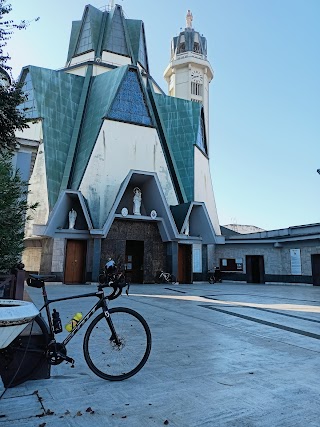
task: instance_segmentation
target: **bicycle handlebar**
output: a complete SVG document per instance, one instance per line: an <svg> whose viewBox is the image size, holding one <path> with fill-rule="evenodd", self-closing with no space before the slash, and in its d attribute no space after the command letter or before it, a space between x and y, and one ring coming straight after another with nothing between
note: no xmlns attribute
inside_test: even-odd
<svg viewBox="0 0 320 427"><path fill-rule="evenodd" d="M130 286L128 283L123 283L109 282L109 283L104 285L100 284L98 285L98 289L101 290L106 287L112 287L113 289L112 293L109 295L107 297L108 300L113 300L120 296L122 293L123 288L127 286L126 294L128 295Z"/></svg>

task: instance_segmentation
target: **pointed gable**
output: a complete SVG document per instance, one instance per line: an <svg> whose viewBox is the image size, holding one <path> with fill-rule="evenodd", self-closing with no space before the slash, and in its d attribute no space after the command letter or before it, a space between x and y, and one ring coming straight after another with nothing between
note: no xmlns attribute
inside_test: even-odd
<svg viewBox="0 0 320 427"><path fill-rule="evenodd" d="M70 41L70 46L75 43L73 42L74 35L78 35L76 47L74 51L74 55L78 55L92 50L97 51L99 41L100 29L102 24L103 18L103 12L88 4L85 9L81 24L80 30L78 29L79 25L77 22L73 24ZM69 48L69 53L68 58L72 56Z"/></svg>
<svg viewBox="0 0 320 427"><path fill-rule="evenodd" d="M86 104L85 113L83 120L80 138L78 143L76 156L73 167L72 182L72 188L77 189L79 185L99 133L104 119L105 118L119 86L128 67L120 67L113 70L99 75L93 78Z"/></svg>
<svg viewBox="0 0 320 427"><path fill-rule="evenodd" d="M32 78L32 76L28 68L23 70L22 75L20 81L23 85L23 91L27 98L25 102L18 107L18 109L23 111L26 118L31 119L39 118L40 117L35 96Z"/></svg>
<svg viewBox="0 0 320 427"><path fill-rule="evenodd" d="M130 56L130 49L128 48L126 36L125 31L125 26L124 19L122 15L122 10L120 6L117 5L109 15L108 18L107 28L103 49L111 52L116 53L121 55Z"/></svg>
<svg viewBox="0 0 320 427"><path fill-rule="evenodd" d="M44 148L48 190L49 203L50 207L54 206L59 194L60 186L62 180L69 149L70 142L73 132L77 115L84 81L83 77L75 75L38 67L30 66L26 75L26 88L30 88L30 93L34 94L29 99L38 110L32 110L31 118L38 117L42 118ZM31 85L33 88L31 92Z"/></svg>
<svg viewBox="0 0 320 427"><path fill-rule="evenodd" d="M91 25L88 8L86 8L84 22L83 20L82 26L79 37L75 54L79 55L83 53L94 49L92 36L92 32Z"/></svg>
<svg viewBox="0 0 320 427"><path fill-rule="evenodd" d="M152 121L147 102L145 93L143 91L142 85L138 76L136 69L129 68L123 80L109 112L106 118L142 125L152 126Z"/></svg>

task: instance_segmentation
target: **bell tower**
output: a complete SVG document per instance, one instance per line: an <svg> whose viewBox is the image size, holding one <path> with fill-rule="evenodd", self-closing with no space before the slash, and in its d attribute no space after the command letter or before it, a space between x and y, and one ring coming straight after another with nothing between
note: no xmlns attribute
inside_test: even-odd
<svg viewBox="0 0 320 427"><path fill-rule="evenodd" d="M164 77L168 84L168 94L172 96L202 103L204 111L207 141L209 141L209 84L214 76L213 70L207 58L207 39L192 27L193 15L189 9L186 16L186 28L176 37L174 37L171 43L171 55L170 62L164 73Z"/></svg>

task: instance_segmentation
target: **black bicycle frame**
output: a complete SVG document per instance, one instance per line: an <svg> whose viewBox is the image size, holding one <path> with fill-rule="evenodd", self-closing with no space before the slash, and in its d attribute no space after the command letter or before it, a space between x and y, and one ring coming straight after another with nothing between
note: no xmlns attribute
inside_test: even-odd
<svg viewBox="0 0 320 427"><path fill-rule="evenodd" d="M61 344L66 346L73 337L82 327L95 312L100 308L102 308L104 315L113 335L116 339L118 341L116 333L112 322L110 316L108 308L104 294L104 290L99 290L96 292L73 296L60 298L50 300L49 301L46 290L44 285L42 288L42 293L45 304L41 307L40 311L45 308L49 324L51 339L55 339L55 334L52 321L51 314L49 307L50 304L57 302L81 298L91 297L95 296L99 298L99 300L92 308L79 322L63 341Z"/></svg>

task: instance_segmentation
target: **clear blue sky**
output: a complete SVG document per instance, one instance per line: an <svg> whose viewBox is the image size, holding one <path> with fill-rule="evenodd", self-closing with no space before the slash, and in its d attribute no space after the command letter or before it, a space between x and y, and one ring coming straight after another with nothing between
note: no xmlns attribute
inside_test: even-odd
<svg viewBox="0 0 320 427"><path fill-rule="evenodd" d="M167 87L162 75L169 61L171 39L185 26L186 9L191 9L193 16L193 26L208 39L208 58L215 72L215 77L210 86L210 157L212 176L220 224L232 223L255 225L267 230L320 222L320 176L316 171L320 166L320 0L220 0L176 1L118 0L128 18L143 20L145 24L151 74L167 94ZM40 20L31 24L27 30L15 33L7 47L11 55L14 78L18 76L22 66L30 64L55 69L63 67L66 59L72 20L81 19L85 5L89 3L98 8L108 5L108 0L57 0L53 1L33 0L11 0L13 11L10 18L31 20L40 15Z"/></svg>

